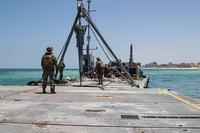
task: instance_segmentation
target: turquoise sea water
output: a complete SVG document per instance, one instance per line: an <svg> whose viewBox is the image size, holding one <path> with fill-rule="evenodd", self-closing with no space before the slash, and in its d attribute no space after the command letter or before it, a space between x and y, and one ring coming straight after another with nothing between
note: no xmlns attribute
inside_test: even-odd
<svg viewBox="0 0 200 133"><path fill-rule="evenodd" d="M149 87L154 88L168 88L174 91L187 95L191 97L200 99L200 70L180 69L145 69L143 70L146 75L150 76L150 80ZM29 81L34 80L39 80L41 79L42 71L41 69L0 69L0 85L26 85ZM78 70L76 69L67 69L64 73L64 77L78 77Z"/></svg>
<svg viewBox="0 0 200 133"><path fill-rule="evenodd" d="M191 97L194 98L200 99L200 70L196 69L146 69L145 68L144 73L150 76L150 82L149 87L153 88L157 87L162 88L167 88L178 92Z"/></svg>
<svg viewBox="0 0 200 133"><path fill-rule="evenodd" d="M0 69L0 85L25 85L30 81L36 80L36 81L41 79L42 77L42 69ZM68 69L64 71L64 77L78 77L79 75L78 69Z"/></svg>

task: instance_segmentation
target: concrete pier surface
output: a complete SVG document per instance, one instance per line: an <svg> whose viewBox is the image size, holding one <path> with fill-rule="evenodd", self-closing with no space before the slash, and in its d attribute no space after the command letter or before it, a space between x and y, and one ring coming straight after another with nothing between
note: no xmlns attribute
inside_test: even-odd
<svg viewBox="0 0 200 133"><path fill-rule="evenodd" d="M199 102L178 94L162 89L149 89L133 88L127 85L115 83L111 83L103 88L93 85L94 86L85 85L84 87L74 86L56 86L56 94L41 94L42 90L41 86L0 86L0 133L112 133L180 133L200 133L200 106ZM49 86L46 92L50 91Z"/></svg>

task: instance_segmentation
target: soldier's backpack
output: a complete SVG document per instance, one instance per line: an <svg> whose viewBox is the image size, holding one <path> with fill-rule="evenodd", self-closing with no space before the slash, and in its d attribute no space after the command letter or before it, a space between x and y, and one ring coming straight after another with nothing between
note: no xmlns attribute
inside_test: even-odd
<svg viewBox="0 0 200 133"><path fill-rule="evenodd" d="M44 68L48 68L46 69L50 68L54 68L54 56L52 55L44 55L42 59L42 67Z"/></svg>
<svg viewBox="0 0 200 133"><path fill-rule="evenodd" d="M104 65L102 61L100 61L100 66L103 70L104 66Z"/></svg>

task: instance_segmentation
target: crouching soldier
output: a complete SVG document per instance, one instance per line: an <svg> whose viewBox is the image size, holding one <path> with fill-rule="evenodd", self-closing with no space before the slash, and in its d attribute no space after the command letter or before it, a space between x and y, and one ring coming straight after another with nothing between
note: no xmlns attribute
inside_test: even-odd
<svg viewBox="0 0 200 133"><path fill-rule="evenodd" d="M48 80L48 76L50 79L50 85L51 93L55 93L55 87L54 82L55 76L54 72L57 66L57 62L56 58L53 53L53 47L49 46L50 47L47 47L46 51L42 58L41 63L41 64L43 71L43 76L42 74L43 81L42 83L43 93L46 93L46 90L45 90L47 86Z"/></svg>

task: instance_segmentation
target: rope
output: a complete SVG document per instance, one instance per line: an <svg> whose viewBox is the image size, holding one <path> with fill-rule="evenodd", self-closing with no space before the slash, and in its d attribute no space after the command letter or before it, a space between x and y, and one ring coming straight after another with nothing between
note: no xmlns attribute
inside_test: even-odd
<svg viewBox="0 0 200 133"><path fill-rule="evenodd" d="M92 32L95 37L95 38L99 44L104 53L110 62L111 60L108 56L106 52L100 42L93 29L91 28L90 28Z"/></svg>

